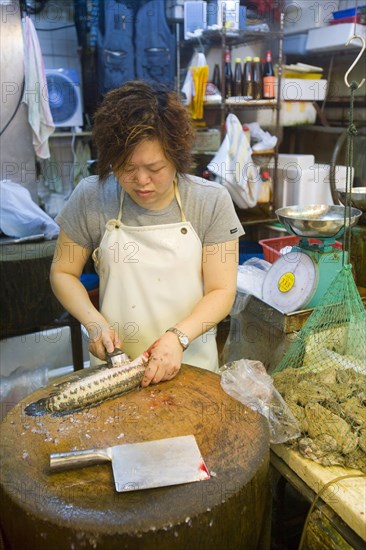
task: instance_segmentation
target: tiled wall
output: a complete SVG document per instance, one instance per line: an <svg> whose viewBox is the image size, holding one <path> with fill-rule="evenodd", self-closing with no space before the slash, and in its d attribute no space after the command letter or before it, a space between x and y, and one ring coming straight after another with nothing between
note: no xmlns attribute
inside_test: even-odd
<svg viewBox="0 0 366 550"><path fill-rule="evenodd" d="M44 60L45 68L76 68L80 70L80 62L78 52L78 47L76 29L74 24L73 11L73 0L65 0L62 2L49 1L44 10L39 14L31 16L34 24L36 28Z"/></svg>
<svg viewBox="0 0 366 550"><path fill-rule="evenodd" d="M82 74L78 46L76 28L74 24L73 0L55 1L50 0L42 12L31 16L36 29L42 52L45 69L73 68L78 69L80 82L82 88ZM43 166L42 170L45 177L39 184L39 193L47 211L53 217L57 214L74 187L72 167L73 163L72 136L50 138L50 147L52 168ZM46 177L51 174L49 182Z"/></svg>

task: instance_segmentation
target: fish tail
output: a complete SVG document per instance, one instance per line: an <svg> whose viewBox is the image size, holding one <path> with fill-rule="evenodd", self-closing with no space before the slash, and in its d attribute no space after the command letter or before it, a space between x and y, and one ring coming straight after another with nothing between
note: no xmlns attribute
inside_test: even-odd
<svg viewBox="0 0 366 550"><path fill-rule="evenodd" d="M48 399L44 398L41 399L35 402L31 403L25 407L25 413L29 416L41 416L49 413L50 411L48 407Z"/></svg>

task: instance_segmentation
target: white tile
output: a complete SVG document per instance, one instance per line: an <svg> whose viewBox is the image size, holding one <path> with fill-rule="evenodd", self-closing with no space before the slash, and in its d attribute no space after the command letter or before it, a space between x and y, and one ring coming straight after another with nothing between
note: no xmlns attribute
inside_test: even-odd
<svg viewBox="0 0 366 550"><path fill-rule="evenodd" d="M53 56L53 68L57 69L58 68L63 68L65 67L65 63L67 63L67 58L66 58L63 56Z"/></svg>
<svg viewBox="0 0 366 550"><path fill-rule="evenodd" d="M41 37L40 41L40 45L43 57L45 55L53 55L52 40L48 37L43 39Z"/></svg>

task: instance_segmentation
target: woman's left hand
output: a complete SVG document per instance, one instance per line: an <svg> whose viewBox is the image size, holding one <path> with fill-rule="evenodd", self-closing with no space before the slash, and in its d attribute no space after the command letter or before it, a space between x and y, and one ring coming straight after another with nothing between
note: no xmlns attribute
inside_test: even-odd
<svg viewBox="0 0 366 550"><path fill-rule="evenodd" d="M156 384L160 382L174 378L180 369L182 360L183 350L175 334L168 332L151 345L152 346L146 351L151 355L141 384L142 387L146 387L150 384Z"/></svg>

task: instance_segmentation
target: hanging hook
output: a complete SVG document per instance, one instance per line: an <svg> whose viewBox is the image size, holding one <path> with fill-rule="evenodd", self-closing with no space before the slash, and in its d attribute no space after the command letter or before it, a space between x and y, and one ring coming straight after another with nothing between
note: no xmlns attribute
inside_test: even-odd
<svg viewBox="0 0 366 550"><path fill-rule="evenodd" d="M361 41L362 45L362 46L361 50L352 64L346 73L344 77L344 80L348 88L350 88L350 85L348 81L348 76L349 74L359 61L361 58L366 48L366 45L365 40L362 36L354 34L346 43L347 47L353 40L357 39ZM360 82L362 83L358 84L357 89L358 89L364 84L365 80L365 78Z"/></svg>

